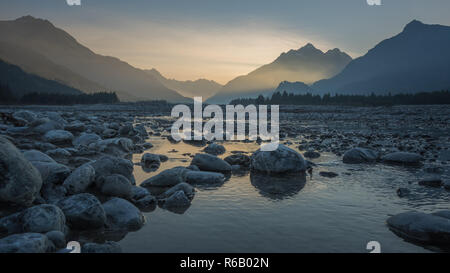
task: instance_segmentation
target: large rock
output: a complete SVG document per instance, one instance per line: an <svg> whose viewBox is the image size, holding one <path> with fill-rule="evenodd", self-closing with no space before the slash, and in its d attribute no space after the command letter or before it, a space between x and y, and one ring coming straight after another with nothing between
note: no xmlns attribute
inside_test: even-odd
<svg viewBox="0 0 450 273"><path fill-rule="evenodd" d="M186 174L188 171L186 168L182 167L176 167L171 169L165 170L158 174L142 182L140 186L145 187L164 187L173 186L185 181L186 179Z"/></svg>
<svg viewBox="0 0 450 273"><path fill-rule="evenodd" d="M221 173L214 172L196 171L190 171L186 173L186 182L190 184L198 184L202 185L213 184L219 184L224 182L225 180L225 176Z"/></svg>
<svg viewBox="0 0 450 273"><path fill-rule="evenodd" d="M120 246L118 243L110 241L103 244L93 243L87 243L83 245L81 249L81 253L121 253L122 251Z"/></svg>
<svg viewBox="0 0 450 273"><path fill-rule="evenodd" d="M47 203L54 204L61 200L65 198L67 194L67 189L62 185L58 185L51 183L47 183L42 186L41 192L41 196Z"/></svg>
<svg viewBox="0 0 450 273"><path fill-rule="evenodd" d="M146 168L153 170L154 170L158 169L161 163L161 159L160 155L148 153L146 153L142 156L141 161L141 165Z"/></svg>
<svg viewBox="0 0 450 273"><path fill-rule="evenodd" d="M103 207L100 202L96 197L91 194L83 193L84 194L79 194L68 197L59 201L57 205L61 208L65 215L68 223L71 228L83 230L86 229L94 229L103 227L105 223L106 219L106 215Z"/></svg>
<svg viewBox="0 0 450 273"><path fill-rule="evenodd" d="M103 176L97 183L98 186L101 192L106 195L120 197L127 199L131 198L132 192L132 185L128 179L122 175L118 174L113 174L109 176Z"/></svg>
<svg viewBox="0 0 450 273"><path fill-rule="evenodd" d="M193 159L191 164L196 165L199 169L203 171L222 172L230 172L232 168L230 164L223 160L213 155L207 154L196 154Z"/></svg>
<svg viewBox="0 0 450 273"><path fill-rule="evenodd" d="M65 180L63 184L69 194L76 194L85 192L93 182L95 178L95 171L93 167L89 164L85 164L74 170Z"/></svg>
<svg viewBox="0 0 450 273"><path fill-rule="evenodd" d="M238 165L244 167L249 167L251 162L250 157L244 154L233 154L223 159L231 165Z"/></svg>
<svg viewBox="0 0 450 273"><path fill-rule="evenodd" d="M40 119L36 120L35 120L31 126L34 128L32 130L36 133L41 134L45 134L50 131L55 130L59 130L64 128L64 126L63 125L59 123L54 121L50 121L49 119Z"/></svg>
<svg viewBox="0 0 450 273"><path fill-rule="evenodd" d="M45 235L37 233L26 233L22 234L17 234L6 237L0 240L0 253L45 253L53 249L53 245Z"/></svg>
<svg viewBox="0 0 450 273"><path fill-rule="evenodd" d="M194 198L195 194L195 188L190 185L186 183L182 183L178 184L169 189L159 196L158 198L167 198L179 191L183 191L186 197L190 200L191 200Z"/></svg>
<svg viewBox="0 0 450 273"><path fill-rule="evenodd" d="M33 166L13 144L3 137L0 137L0 202L14 203L27 206L32 204L41 189L42 183L42 179L40 174L37 169Z"/></svg>
<svg viewBox="0 0 450 273"><path fill-rule="evenodd" d="M55 230L53 231L48 232L45 234L48 238L54 245L57 249L61 249L66 247L66 240L65 235L64 233L60 231Z"/></svg>
<svg viewBox="0 0 450 273"><path fill-rule="evenodd" d="M222 145L217 144L215 143L211 143L203 150L204 152L213 155L220 155L225 153L225 147Z"/></svg>
<svg viewBox="0 0 450 273"><path fill-rule="evenodd" d="M31 123L37 119L37 115L33 112L26 110L19 110L21 111L16 111L13 113L13 117L17 119L21 119L26 121L27 123Z"/></svg>
<svg viewBox="0 0 450 273"><path fill-rule="evenodd" d="M407 165L415 165L420 164L423 159L424 158L420 155L415 153L403 152L395 152L386 155L382 157L382 161L388 163L400 164Z"/></svg>
<svg viewBox="0 0 450 273"><path fill-rule="evenodd" d="M89 144L89 148L97 151L115 156L121 156L132 153L133 147L133 143L131 139L127 138L111 138L113 139L108 139L99 141L94 143Z"/></svg>
<svg viewBox="0 0 450 273"><path fill-rule="evenodd" d="M53 163L33 161L32 163L34 167L38 170L41 175L43 183L46 184L52 183L54 184L58 184L63 183L64 180L69 176L71 172L70 168L64 165L57 163Z"/></svg>
<svg viewBox="0 0 450 273"><path fill-rule="evenodd" d="M23 153L24 157L31 162L41 162L52 163L56 163L56 161L46 154L41 152L37 150L28 150Z"/></svg>
<svg viewBox="0 0 450 273"><path fill-rule="evenodd" d="M50 130L52 131L48 131L44 136L44 140L51 143L56 144L60 144L71 143L74 137L73 134L67 131L63 130Z"/></svg>
<svg viewBox="0 0 450 273"><path fill-rule="evenodd" d="M155 197L151 195L149 191L145 188L136 186L132 186L131 195L131 200L135 206L144 211L150 211L155 209L157 204L157 201Z"/></svg>
<svg viewBox="0 0 450 273"><path fill-rule="evenodd" d="M379 156L378 153L372 150L364 148L357 147L350 150L345 153L343 157L343 162L347 164L355 164L368 163L372 163L376 162Z"/></svg>
<svg viewBox="0 0 450 273"><path fill-rule="evenodd" d="M423 243L437 245L450 245L450 219L439 215L428 214L420 212L406 212L391 217L387 220L387 224L393 232L404 238Z"/></svg>
<svg viewBox="0 0 450 273"><path fill-rule="evenodd" d="M88 146L93 143L95 143L101 140L101 138L99 135L92 133L83 133L72 141L72 142L75 147L82 146Z"/></svg>
<svg viewBox="0 0 450 273"><path fill-rule="evenodd" d="M275 151L263 151L260 149L254 153L251 157L251 169L255 171L266 173L280 174L285 173L304 172L306 169L306 163L302 156L297 152L285 146L280 144Z"/></svg>
<svg viewBox="0 0 450 273"><path fill-rule="evenodd" d="M94 169L95 169L95 173L96 181L100 179L103 176L108 176L114 174L118 174L122 175L128 179L134 186L135 182L135 179L133 175L133 163L129 160L124 159L116 157L108 156L104 156L91 164Z"/></svg>
<svg viewBox="0 0 450 273"><path fill-rule="evenodd" d="M163 200L163 208L176 212L177 212L177 209L181 208L185 208L190 206L191 202L183 190L179 190L175 192L172 195L167 198Z"/></svg>
<svg viewBox="0 0 450 273"><path fill-rule="evenodd" d="M130 230L134 231L139 229L145 224L145 219L143 215L138 208L128 201L120 198L113 198L103 204L104 211L106 212L107 220L107 226L109 229Z"/></svg>

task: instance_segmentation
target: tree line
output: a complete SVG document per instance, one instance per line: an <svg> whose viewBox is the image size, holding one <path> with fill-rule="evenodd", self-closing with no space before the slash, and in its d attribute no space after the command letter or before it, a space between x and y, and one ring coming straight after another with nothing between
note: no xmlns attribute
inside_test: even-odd
<svg viewBox="0 0 450 273"><path fill-rule="evenodd" d="M88 94L71 95L67 94L47 93L39 93L35 92L26 94L19 98L16 97L9 86L6 84L0 84L0 104L24 104L47 105L63 105L86 104L112 103L116 103L120 102L115 92L103 92Z"/></svg>
<svg viewBox="0 0 450 273"><path fill-rule="evenodd" d="M404 105L425 105L450 104L450 93L447 89L446 91L425 92L410 94L394 94L376 95L373 93L369 95L346 95L338 94L334 95L326 94L322 96L309 93L305 94L288 94L285 90L283 93L278 92L266 97L260 95L256 98L241 98L232 100L230 104L235 105L240 104L245 105L254 104L259 105L263 104L286 105L332 105L355 106L381 106Z"/></svg>

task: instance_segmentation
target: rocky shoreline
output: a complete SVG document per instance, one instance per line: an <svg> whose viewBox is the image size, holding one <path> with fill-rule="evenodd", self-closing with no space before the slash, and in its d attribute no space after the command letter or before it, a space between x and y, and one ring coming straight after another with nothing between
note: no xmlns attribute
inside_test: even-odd
<svg viewBox="0 0 450 273"><path fill-rule="evenodd" d="M120 252L118 241L131 231L139 230L147 222L142 212L151 212L158 207L176 213L184 213L194 200L196 188L206 185L219 185L238 172L251 172L251 183L260 188L290 184L297 191L303 187L306 173L312 174L315 164L310 160L321 157L321 153L331 152L342 159L342 164L354 165L379 164L393 164L419 169L423 175L416 183L432 190L436 188L450 188L448 178L450 158L450 111L446 106L371 108L327 107L281 107L281 144L275 152L254 151L250 156L237 150L224 158L225 145L203 141L190 143L203 147L203 152L188 156L191 161L188 167L180 166L164 170L156 175L150 174L170 158L170 154L153 154L149 136L170 139L171 119L162 117L167 114L167 109L141 107L134 111L130 108L102 105L97 108L90 106L83 111L68 107L26 107L22 109L5 108L1 110L0 135L0 252L67 252L66 246L69 241L81 241L81 252ZM418 212L397 215L387 220L388 227L404 238L417 240L425 244L450 245L450 218L447 211L439 211L432 215ZM149 172L149 178L137 182L132 172L137 164ZM331 172L320 172L320 176L331 179L339 175ZM133 163L130 158L134 154L143 154L139 163ZM398 188L399 198L408 194L408 188ZM93 241L89 233L101 234L100 239ZM303 154L296 152L292 147L298 148Z"/></svg>

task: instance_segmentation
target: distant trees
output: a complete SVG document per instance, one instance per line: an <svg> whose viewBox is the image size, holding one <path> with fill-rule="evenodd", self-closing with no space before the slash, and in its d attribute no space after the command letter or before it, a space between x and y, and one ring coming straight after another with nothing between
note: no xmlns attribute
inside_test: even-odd
<svg viewBox="0 0 450 273"><path fill-rule="evenodd" d="M310 93L298 95L292 94L288 94L286 91L282 93L277 92L266 98L261 95L256 98L249 98L235 99L229 103L235 105L240 104L244 105L253 104L264 104L287 105L329 105L364 106L378 106L401 105L422 105L445 104L450 104L450 92L448 91L424 92L412 94L399 94L393 95L389 93L386 95L376 95L373 93L369 95L334 95L326 94L322 96L318 95L314 95Z"/></svg>
<svg viewBox="0 0 450 273"><path fill-rule="evenodd" d="M17 99L13 94L10 88L7 84L4 84L0 83L0 103L7 104L11 104L16 102L17 100Z"/></svg>

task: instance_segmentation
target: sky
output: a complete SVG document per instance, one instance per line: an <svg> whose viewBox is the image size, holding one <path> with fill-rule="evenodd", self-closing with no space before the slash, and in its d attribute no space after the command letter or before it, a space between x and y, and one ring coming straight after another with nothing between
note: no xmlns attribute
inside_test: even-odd
<svg viewBox="0 0 450 273"><path fill-rule="evenodd" d="M139 68L146 69L156 68L166 77L181 80L209 79L224 84L235 77L246 74L264 64L272 62L283 52L301 47L310 42L320 49L325 50L339 48L353 57L364 55L368 50L381 41L402 31L403 27L415 18L425 23L450 25L450 0L381 0L382 6L369 6L366 0L184 0L81 0L81 6L68 6L65 0L0 0L0 20L11 20L26 15L50 20L54 25L67 31L81 43L99 54L117 57Z"/></svg>

